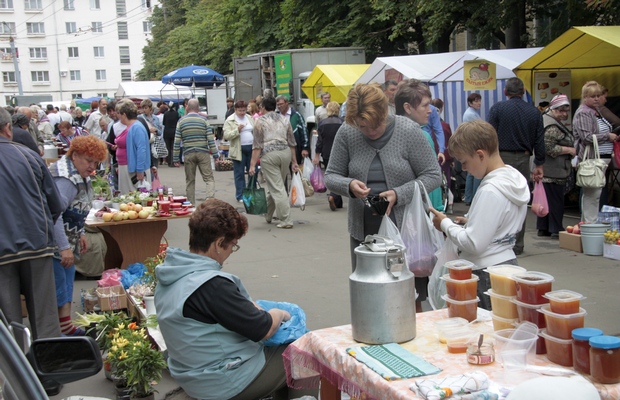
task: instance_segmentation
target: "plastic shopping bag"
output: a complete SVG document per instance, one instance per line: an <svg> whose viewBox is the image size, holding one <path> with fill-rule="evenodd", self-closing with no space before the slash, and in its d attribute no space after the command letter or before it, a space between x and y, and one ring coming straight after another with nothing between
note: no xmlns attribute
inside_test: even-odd
<svg viewBox="0 0 620 400"><path fill-rule="evenodd" d="M535 187L533 191L533 198L531 208L532 212L539 217L545 217L549 212L549 208L547 199L544 187L542 181L535 182Z"/></svg>
<svg viewBox="0 0 620 400"><path fill-rule="evenodd" d="M431 307L435 310L447 307L446 303L442 296L447 295L446 282L440 279L444 274L448 274L450 270L444 265L449 261L457 260L457 249L453 242L449 240L445 240L441 249L436 254L437 259L432 273L429 278L428 291L428 297Z"/></svg>
<svg viewBox="0 0 620 400"><path fill-rule="evenodd" d="M320 167L315 168L315 169L311 175L310 180L315 192L320 193L326 192L327 189L325 185L324 178L324 174Z"/></svg>
<svg viewBox="0 0 620 400"><path fill-rule="evenodd" d="M153 179L151 183L152 189L152 190L157 191L158 189L163 187L159 178L158 173L159 172L155 172L154 174L153 172Z"/></svg>
<svg viewBox="0 0 620 400"><path fill-rule="evenodd" d="M377 234L381 236L386 237L394 241L394 244L405 246L402 239L401 234L398 228L388 215L383 215L381 224L380 225L379 230Z"/></svg>
<svg viewBox="0 0 620 400"><path fill-rule="evenodd" d="M303 184L300 172L294 172L291 182L291 189L289 195L289 199L291 207L298 207L303 209L305 205L305 196Z"/></svg>
<svg viewBox="0 0 620 400"><path fill-rule="evenodd" d="M276 346L293 342L308 332L306 325L306 316L304 311L298 305L285 302L276 302L264 300L257 300L256 303L266 311L275 308L288 311L291 316L290 320L282 323L274 335L267 339L264 343L265 346Z"/></svg>
<svg viewBox="0 0 620 400"><path fill-rule="evenodd" d="M315 168L314 167L309 157L305 157L303 162L302 171L302 177L310 181L310 178Z"/></svg>
<svg viewBox="0 0 620 400"><path fill-rule="evenodd" d="M430 204L430 200L423 185L419 184L416 180L413 199L405 208L401 232L401 234L406 250L407 260L410 271L412 271L416 277L427 277L431 275L436 262L436 257L435 253L442 247L444 239L442 233L435 229L431 218L427 212L428 204Z"/></svg>

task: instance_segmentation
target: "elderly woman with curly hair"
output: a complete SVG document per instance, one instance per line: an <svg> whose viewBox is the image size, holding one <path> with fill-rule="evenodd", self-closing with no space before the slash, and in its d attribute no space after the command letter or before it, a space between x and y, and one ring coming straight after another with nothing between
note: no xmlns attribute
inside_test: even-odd
<svg viewBox="0 0 620 400"><path fill-rule="evenodd" d="M156 268L158 283L155 293L155 302L159 326L168 347L168 366L172 376L190 396L199 399L260 399L272 394L274 399L287 399L301 397L301 391L287 389L282 355L287 346L265 347L261 341L268 339L277 332L281 323L292 318L286 310L272 309L267 312L257 306L238 277L222 271L225 261L240 248L239 241L247 232L248 226L246 218L237 212L232 205L217 199L209 199L197 207L189 222L189 251L176 248L168 248L165 261Z"/></svg>
<svg viewBox="0 0 620 400"><path fill-rule="evenodd" d="M122 195L135 190L134 184L138 181L143 180L145 176L145 171L149 170L151 163L149 140L149 135L143 124L139 122L137 118L138 114L137 106L131 100L123 99L118 102L116 108L120 121L126 128L120 133L116 133L115 144L117 146L116 153L118 168L118 173L119 189Z"/></svg>
<svg viewBox="0 0 620 400"><path fill-rule="evenodd" d="M84 330L73 325L71 319L71 304L73 297L73 285L75 274L74 258L87 251L87 243L84 228L85 220L90 210L93 197L93 192L90 177L97 169L99 164L108 158L106 142L94 136L90 135L75 138L66 154L49 168L61 198L62 205L65 210L62 215L57 221L54 228L54 237L57 248L53 261L59 319L62 333L70 336L85 335Z"/></svg>

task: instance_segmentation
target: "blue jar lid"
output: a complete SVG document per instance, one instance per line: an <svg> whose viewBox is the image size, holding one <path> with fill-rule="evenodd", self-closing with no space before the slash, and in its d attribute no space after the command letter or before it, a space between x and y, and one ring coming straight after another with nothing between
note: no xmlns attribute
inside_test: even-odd
<svg viewBox="0 0 620 400"><path fill-rule="evenodd" d="M615 349L620 348L620 338L612 336L607 336L603 335L601 336L596 336L589 339L589 343L591 347L603 349Z"/></svg>
<svg viewBox="0 0 620 400"><path fill-rule="evenodd" d="M603 331L599 329L595 328L577 328L573 330L572 331L572 335L573 339L580 340L588 340L593 337L603 335Z"/></svg>

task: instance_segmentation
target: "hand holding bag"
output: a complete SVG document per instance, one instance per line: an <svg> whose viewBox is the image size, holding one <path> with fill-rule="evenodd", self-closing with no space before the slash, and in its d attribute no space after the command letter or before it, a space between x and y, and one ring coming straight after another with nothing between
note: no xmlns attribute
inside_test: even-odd
<svg viewBox="0 0 620 400"><path fill-rule="evenodd" d="M590 158L590 146L586 146L584 153L584 159L579 164L577 172L576 182L577 186L584 188L601 188L606 184L605 173L608 165L605 161L601 160L596 136L592 135L593 142L592 143L594 158Z"/></svg>
<svg viewBox="0 0 620 400"><path fill-rule="evenodd" d="M533 191L533 198L531 208L532 212L539 217L545 217L549 212L549 208L546 193L542 181L535 182L535 187Z"/></svg>
<svg viewBox="0 0 620 400"><path fill-rule="evenodd" d="M249 179L247 187L242 190L242 197L243 203L247 214L254 215L261 215L267 213L267 202L264 188L260 188L260 185L257 184L257 175L256 173Z"/></svg>

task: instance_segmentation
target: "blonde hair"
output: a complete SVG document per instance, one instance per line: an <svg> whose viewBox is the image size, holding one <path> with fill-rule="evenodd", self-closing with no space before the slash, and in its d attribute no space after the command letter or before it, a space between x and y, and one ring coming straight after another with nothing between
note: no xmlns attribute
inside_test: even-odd
<svg viewBox="0 0 620 400"><path fill-rule="evenodd" d="M498 152L498 139L496 130L492 125L485 121L478 119L473 121L465 122L459 125L449 141L448 147L450 154L456 157L463 155L471 156L478 150L483 150L492 155Z"/></svg>
<svg viewBox="0 0 620 400"><path fill-rule="evenodd" d="M588 81L583 85L582 89L581 104L583 104L585 98L598 95L602 95L603 90L602 89L601 85L599 84L595 81Z"/></svg>
<svg viewBox="0 0 620 400"><path fill-rule="evenodd" d="M377 83L363 84L359 83L354 86L347 99L346 115L345 119L348 125L356 126L356 119L362 119L368 122L371 128L376 128L388 117L388 100L381 86Z"/></svg>
<svg viewBox="0 0 620 400"><path fill-rule="evenodd" d="M326 109L328 117L334 116L338 116L340 110L340 106L337 101L332 101L327 104Z"/></svg>

